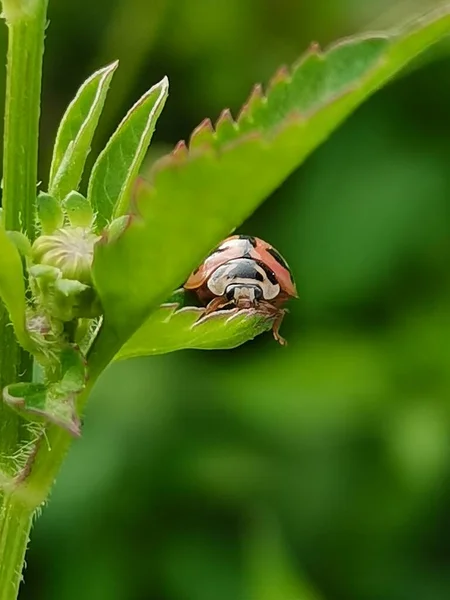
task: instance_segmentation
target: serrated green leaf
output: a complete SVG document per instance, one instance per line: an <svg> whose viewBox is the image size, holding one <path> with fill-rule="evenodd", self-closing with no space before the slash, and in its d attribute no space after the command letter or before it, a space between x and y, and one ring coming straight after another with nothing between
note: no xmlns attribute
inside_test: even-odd
<svg viewBox="0 0 450 600"><path fill-rule="evenodd" d="M155 128L156 122L164 106L168 93L168 81L166 76L162 81L154 86L133 106L110 139L105 148L99 156L92 170L88 188L88 198L97 213L97 222L100 229L109 222L112 216L119 217L128 211L132 188L149 145Z"/></svg>
<svg viewBox="0 0 450 600"><path fill-rule="evenodd" d="M115 361L135 357L162 354L184 349L229 349L234 348L254 338L258 335L271 329L274 319L260 314L253 310L240 310L219 311L202 318L205 309L194 307L179 308L179 304L164 304L150 315L141 328L136 331L115 357Z"/></svg>
<svg viewBox="0 0 450 600"><path fill-rule="evenodd" d="M77 189L82 175L87 157L90 151L92 139L100 117L113 74L118 65L117 61L96 72L83 83L63 117L56 138L51 165L49 180L49 193L60 201L71 191Z"/></svg>
<svg viewBox="0 0 450 600"><path fill-rule="evenodd" d="M193 133L190 150L181 142L172 154L155 164L150 174L150 183L138 186L136 192L136 216L130 217L122 233L109 240L107 232L96 247L93 268L94 281L104 309L104 325L94 348L92 360L105 364L107 354L115 354L123 343L144 323L151 311L165 299L173 288L183 282L191 270L197 266L212 247L246 219L269 194L368 97L388 81L422 51L450 31L450 8L430 14L410 27L394 32L347 39L323 53L313 46L291 72L281 70L270 83L266 96L257 87L235 123L227 112L220 118L215 133L209 122L205 122Z"/></svg>
<svg viewBox="0 0 450 600"><path fill-rule="evenodd" d="M75 436L80 436L80 421L76 411L76 395L84 389L86 378L86 367L84 359L76 347L72 346L63 349L59 357L59 367L53 381L46 383L17 383L7 386L3 391L3 400L12 408L28 420L54 423Z"/></svg>
<svg viewBox="0 0 450 600"><path fill-rule="evenodd" d="M26 329L26 305L25 288L22 263L19 252L16 246L2 227L0 227L0 296L8 311L13 325L16 336L20 344L26 349L31 351L32 347L32 343L29 335Z"/></svg>

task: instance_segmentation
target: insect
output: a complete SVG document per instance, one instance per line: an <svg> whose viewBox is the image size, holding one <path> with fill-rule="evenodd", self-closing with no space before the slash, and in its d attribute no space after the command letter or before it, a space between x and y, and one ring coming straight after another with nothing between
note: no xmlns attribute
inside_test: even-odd
<svg viewBox="0 0 450 600"><path fill-rule="evenodd" d="M244 235L234 235L224 240L191 275L184 285L185 289L195 291L200 301L206 306L205 315L215 311L235 306L239 309L257 309L260 313L275 317L272 329L275 340L284 346L286 342L279 333L280 326L287 311L280 307L291 297L298 298L296 287L289 267L281 255L269 244L258 238Z"/></svg>

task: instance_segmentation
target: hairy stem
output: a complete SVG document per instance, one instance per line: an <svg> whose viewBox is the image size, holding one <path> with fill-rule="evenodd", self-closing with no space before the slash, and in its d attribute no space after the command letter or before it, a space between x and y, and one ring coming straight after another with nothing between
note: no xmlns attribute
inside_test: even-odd
<svg viewBox="0 0 450 600"><path fill-rule="evenodd" d="M1 575L0 596L0 600L14 600L17 598L21 577L22 570L31 526L33 511L12 494L6 494L0 511L0 550L1 564L0 571Z"/></svg>
<svg viewBox="0 0 450 600"><path fill-rule="evenodd" d="M37 173L37 165L42 63L46 17L47 0L24 0L12 2L10 0L3 3L9 32L8 43L7 74L5 112L3 178L3 215L6 230L23 230L30 239L34 238ZM8 21L8 9L11 3L15 9L12 19Z"/></svg>
<svg viewBox="0 0 450 600"><path fill-rule="evenodd" d="M56 425L48 425L35 452L31 458L26 470L26 478L17 485L15 492L18 498L25 504L37 508L47 500L54 482L72 442L73 438L67 431ZM77 413L82 414L95 381L90 379L84 391L79 395L77 405Z"/></svg>
<svg viewBox="0 0 450 600"><path fill-rule="evenodd" d="M15 495L22 503L35 509L39 507L47 500L54 482L73 440L72 436L64 429L55 425L48 425L26 467L26 476L16 485ZM77 397L77 414L82 415L93 388L100 375L112 358L107 352L96 354L92 346L89 355L93 358L88 380L85 389Z"/></svg>
<svg viewBox="0 0 450 600"><path fill-rule="evenodd" d="M42 62L46 21L47 0L2 0L2 7L8 28L8 45L3 164L3 222L6 229L23 231L32 239L34 238L38 143ZM24 503L14 490L14 478L21 455L21 447L29 443L30 433L21 419L0 402L0 600L16 600L18 592L34 506ZM32 365L31 358L17 344L4 306L0 304L0 389L13 382L31 379Z"/></svg>

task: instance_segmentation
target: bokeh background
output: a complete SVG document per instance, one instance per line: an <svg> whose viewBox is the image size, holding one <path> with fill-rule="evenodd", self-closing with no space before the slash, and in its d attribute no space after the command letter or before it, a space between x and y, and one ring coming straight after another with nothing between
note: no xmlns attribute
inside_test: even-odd
<svg viewBox="0 0 450 600"><path fill-rule="evenodd" d="M36 522L20 600L440 600L450 598L450 341L450 60L444 52L422 68L410 72L373 97L274 194L241 229L272 242L290 262L302 297L292 305L282 331L291 344L285 349L277 346L268 334L231 352L184 352L120 364L109 370L100 382L89 407L82 440L74 444L43 517ZM95 69L118 57L120 61L93 153L97 152L129 106L166 73L171 80L171 94L155 135L149 161L168 149L207 116L216 118L225 106L237 111L255 82L267 81L280 64L293 62L313 39L324 45L337 38L403 17L418 7L409 3L351 0L302 2L293 0L50 0L42 118L41 178L45 181L58 120L81 82Z"/></svg>

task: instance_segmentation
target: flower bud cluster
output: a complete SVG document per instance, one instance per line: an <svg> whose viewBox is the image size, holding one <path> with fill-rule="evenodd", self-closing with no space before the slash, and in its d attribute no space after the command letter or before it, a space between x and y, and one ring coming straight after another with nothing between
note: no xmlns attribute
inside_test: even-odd
<svg viewBox="0 0 450 600"><path fill-rule="evenodd" d="M29 267L30 284L36 304L44 309L51 318L66 322L81 318L94 318L101 314L100 304L92 284L92 266L95 243L99 240L99 236L92 231L93 219L92 210L86 199L77 192L71 192L61 204L47 194L40 194L38 198L38 214L43 234L36 238L31 248Z"/></svg>

